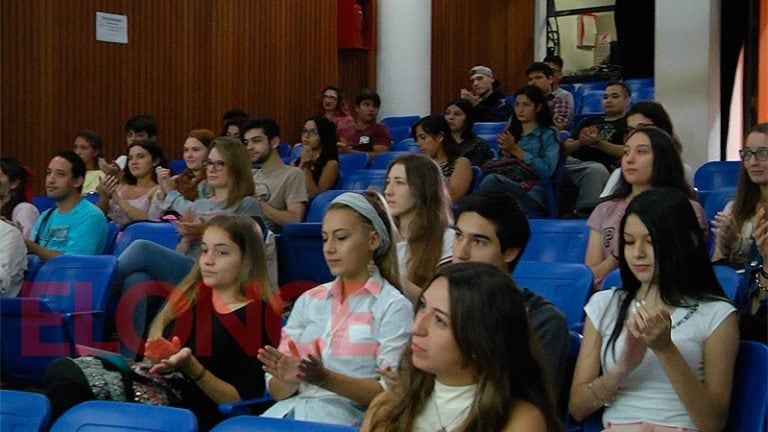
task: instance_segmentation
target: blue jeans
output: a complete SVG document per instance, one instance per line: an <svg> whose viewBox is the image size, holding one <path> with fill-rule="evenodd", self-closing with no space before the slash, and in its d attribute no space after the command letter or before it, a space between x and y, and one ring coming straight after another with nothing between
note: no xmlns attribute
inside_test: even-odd
<svg viewBox="0 0 768 432"><path fill-rule="evenodd" d="M527 191L516 182L508 178L498 174L489 174L482 180L478 190L502 190L512 193L523 207L529 210L540 211L544 210L543 199L536 186Z"/></svg>
<svg viewBox="0 0 768 432"><path fill-rule="evenodd" d="M118 258L118 269L113 290L111 304L116 305L119 300L124 302L115 312L116 327L120 341L121 353L128 358L135 358L137 354L143 352L143 342L146 338L152 316L163 303L169 291L184 278L193 267L194 259L183 255L165 247L146 240L138 240L131 243ZM125 335L125 326L121 326L119 321L127 320L131 316L134 335ZM136 336L141 340L137 342Z"/></svg>

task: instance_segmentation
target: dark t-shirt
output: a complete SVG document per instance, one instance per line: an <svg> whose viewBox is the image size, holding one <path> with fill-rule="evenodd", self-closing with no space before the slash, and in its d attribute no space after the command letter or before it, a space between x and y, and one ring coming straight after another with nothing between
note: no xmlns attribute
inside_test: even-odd
<svg viewBox="0 0 768 432"><path fill-rule="evenodd" d="M354 122L350 122L350 124L340 127L338 133L339 138L345 139L351 146L352 150L367 152L372 152L374 145L382 145L390 148L392 138L386 126L379 123L375 123L363 130L356 129Z"/></svg>
<svg viewBox="0 0 768 432"><path fill-rule="evenodd" d="M506 102L506 96L496 87L491 94L473 107L472 115L475 122L503 122L508 121L513 112L513 107Z"/></svg>
<svg viewBox="0 0 768 432"><path fill-rule="evenodd" d="M621 119L609 121L601 117L590 117L583 120L578 127L574 138L578 138L578 135L583 128L594 125L598 130L598 138L609 142L613 144L622 145L627 126L626 118L622 117ZM596 148L583 146L572 153L571 156L583 161L594 161L605 165L609 172L618 167L620 163L620 160Z"/></svg>

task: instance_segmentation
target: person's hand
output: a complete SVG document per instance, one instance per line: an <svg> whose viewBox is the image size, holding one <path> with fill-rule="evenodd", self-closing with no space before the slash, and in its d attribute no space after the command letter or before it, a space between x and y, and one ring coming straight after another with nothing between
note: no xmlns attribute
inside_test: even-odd
<svg viewBox="0 0 768 432"><path fill-rule="evenodd" d="M170 341L164 338L158 338L147 341L145 344L144 356L153 363L157 363L164 359L169 358L181 350L181 342L178 336L174 336Z"/></svg>
<svg viewBox="0 0 768 432"><path fill-rule="evenodd" d="M275 348L268 345L258 350L257 357L263 364L263 370L279 380L291 385L299 385L301 382L299 366L300 361L300 357L297 346L294 342L289 340L288 345L291 352L290 356L282 353Z"/></svg>
<svg viewBox="0 0 768 432"><path fill-rule="evenodd" d="M481 100L480 98L470 91L466 89L461 89L460 92L460 96L461 98L469 100L472 104L474 106L478 104Z"/></svg>
<svg viewBox="0 0 768 432"><path fill-rule="evenodd" d="M553 123L555 127L559 130L565 130L566 128L565 122L561 119L559 118L557 119L553 119Z"/></svg>
<svg viewBox="0 0 768 432"><path fill-rule="evenodd" d="M720 248L720 252L727 257L737 239L737 233L735 223L735 219L730 211L719 211L711 222L712 227L711 230Z"/></svg>
<svg viewBox="0 0 768 432"><path fill-rule="evenodd" d="M646 346L654 351L659 351L669 347L672 343L671 338L671 317L669 312L666 308L661 307L654 311L649 311L645 306L644 302L640 302L635 305L634 312L631 318L632 324L628 329L633 336L641 339Z"/></svg>
<svg viewBox="0 0 768 432"><path fill-rule="evenodd" d="M10 225L14 227L20 231L23 232L23 227L19 221L15 221L8 219L4 216L0 216L0 221L1 221Z"/></svg>
<svg viewBox="0 0 768 432"><path fill-rule="evenodd" d="M397 383L398 377L398 373L396 368L394 368L390 365L386 363L377 369L377 374L383 378L385 382L387 387L391 387Z"/></svg>
<svg viewBox="0 0 768 432"><path fill-rule="evenodd" d="M352 145L343 137L342 137L338 139L337 145L339 152L344 153L348 153L351 149Z"/></svg>
<svg viewBox="0 0 768 432"><path fill-rule="evenodd" d="M303 359L299 362L299 378L304 381L311 384L322 387L323 383L327 380L329 374L327 369L323 365L322 359L318 356L310 355L307 358Z"/></svg>
<svg viewBox="0 0 768 432"><path fill-rule="evenodd" d="M308 146L304 146L302 149L300 156L300 164L302 165L309 166L313 162L314 156L314 152Z"/></svg>
<svg viewBox="0 0 768 432"><path fill-rule="evenodd" d="M627 330L624 346L618 360L617 365L625 375L630 373L632 371L639 365L645 354L647 347L644 341L636 335L637 331L634 327L635 325L633 317L626 320L624 325Z"/></svg>
<svg viewBox="0 0 768 432"><path fill-rule="evenodd" d="M119 180L115 177L111 175L106 175L99 180L99 183L96 188L96 192L101 196L108 198L115 193L119 184Z"/></svg>
<svg viewBox="0 0 768 432"><path fill-rule="evenodd" d="M108 162L103 158L99 158L98 163L99 169L106 174L116 177L119 176L120 170L119 166L113 161Z"/></svg>
<svg viewBox="0 0 768 432"><path fill-rule="evenodd" d="M754 218L754 225L753 234L755 239L755 243L760 254L763 259L763 263L768 263L768 215L765 207L760 204Z"/></svg>
<svg viewBox="0 0 768 432"><path fill-rule="evenodd" d="M588 126L581 129L578 139L581 144L591 146L595 145L597 141L598 131L596 126Z"/></svg>
<svg viewBox="0 0 768 432"><path fill-rule="evenodd" d="M190 348L184 347L169 357L161 360L150 368L150 373L156 373L163 374L175 370L179 370L184 373L189 373L186 369L191 362L193 356Z"/></svg>
<svg viewBox="0 0 768 432"><path fill-rule="evenodd" d="M497 135L497 140L499 144L501 152L505 155L510 156L519 157L519 155L522 151L518 144L516 142L515 138L508 130L504 130L503 132Z"/></svg>
<svg viewBox="0 0 768 432"><path fill-rule="evenodd" d="M171 176L171 170L160 166L156 167L157 181L164 196L176 187Z"/></svg>

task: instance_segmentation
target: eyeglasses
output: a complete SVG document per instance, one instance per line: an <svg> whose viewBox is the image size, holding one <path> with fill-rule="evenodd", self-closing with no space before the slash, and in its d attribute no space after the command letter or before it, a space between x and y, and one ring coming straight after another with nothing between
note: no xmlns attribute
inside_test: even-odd
<svg viewBox="0 0 768 432"><path fill-rule="evenodd" d="M301 131L302 134L307 134L311 136L314 135L318 134L318 129L316 128L302 128Z"/></svg>
<svg viewBox="0 0 768 432"><path fill-rule="evenodd" d="M214 171L222 171L226 165L225 161L223 160L216 160L214 161L210 159L207 159L202 162L203 168L207 169L212 166Z"/></svg>
<svg viewBox="0 0 768 432"><path fill-rule="evenodd" d="M750 156L754 156L758 161L764 161L768 160L768 147L761 147L753 151L753 150L746 148L739 150L739 153L741 160L746 162Z"/></svg>
<svg viewBox="0 0 768 432"><path fill-rule="evenodd" d="M323 99L334 100L338 100L338 97L333 95L323 95Z"/></svg>

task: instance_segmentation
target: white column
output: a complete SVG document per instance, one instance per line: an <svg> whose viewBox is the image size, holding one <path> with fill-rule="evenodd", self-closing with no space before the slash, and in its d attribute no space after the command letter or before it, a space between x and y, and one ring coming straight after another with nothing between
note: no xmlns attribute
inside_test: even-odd
<svg viewBox="0 0 768 432"><path fill-rule="evenodd" d="M683 146L683 159L692 165L695 169L707 160L720 160L720 46L719 39L720 25L719 0L657 0L655 8L656 23L655 38L655 96L669 112Z"/></svg>
<svg viewBox="0 0 768 432"><path fill-rule="evenodd" d="M378 0L377 5L377 90L382 100L379 118L394 115L416 114L425 115L430 114L431 98L431 0Z"/></svg>

